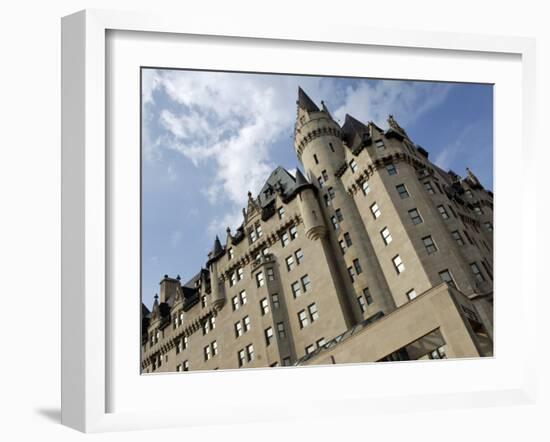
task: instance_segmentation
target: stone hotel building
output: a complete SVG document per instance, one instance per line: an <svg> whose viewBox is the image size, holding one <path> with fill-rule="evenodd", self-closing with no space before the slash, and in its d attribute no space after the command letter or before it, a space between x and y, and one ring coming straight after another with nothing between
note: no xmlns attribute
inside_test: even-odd
<svg viewBox="0 0 550 442"><path fill-rule="evenodd" d="M281 166L274 170L257 196L249 194L241 225L233 232L228 227L225 239L216 238L202 269L187 282L165 275L151 310L142 304L141 373L428 359L485 357L493 355L493 193L485 189L469 169L464 178L451 171L444 171L431 162L427 151L413 142L391 115L385 131L370 122L365 124L348 115L340 127L322 101L320 108L299 88L293 148L305 172L297 170L295 178Z"/></svg>

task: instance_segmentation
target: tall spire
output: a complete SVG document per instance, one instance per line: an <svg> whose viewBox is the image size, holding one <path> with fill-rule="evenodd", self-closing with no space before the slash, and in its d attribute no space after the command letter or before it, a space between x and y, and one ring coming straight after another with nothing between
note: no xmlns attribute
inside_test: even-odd
<svg viewBox="0 0 550 442"><path fill-rule="evenodd" d="M318 107L303 90L300 86L298 89L298 98L297 103L298 107L309 112L319 112L320 110Z"/></svg>

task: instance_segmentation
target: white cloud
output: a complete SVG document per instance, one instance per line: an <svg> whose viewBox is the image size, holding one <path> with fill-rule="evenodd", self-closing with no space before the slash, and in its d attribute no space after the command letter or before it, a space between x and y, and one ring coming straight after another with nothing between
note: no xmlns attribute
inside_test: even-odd
<svg viewBox="0 0 550 442"><path fill-rule="evenodd" d="M363 121L373 120L381 125L390 113L395 115L399 122L405 126L422 113L436 106L445 99L450 86L438 84L384 81L375 83L359 82L345 88L334 79L325 78L238 74L215 72L171 71L153 71L144 77L144 102L149 109L145 116L154 115L164 132L149 144L149 158L162 147L178 151L198 167L208 164L214 171L210 185L201 191L212 204L227 203L228 212L210 223L209 230L218 232L227 226L236 227L242 220L240 209L246 205L247 191L257 193L276 164L272 164L270 148L277 140L288 140L288 148L292 150L292 138L296 109L295 103L299 84L318 105L322 99L335 110L333 114L342 124L346 112ZM168 104L154 102L154 93L157 89L163 91L169 99Z"/></svg>
<svg viewBox="0 0 550 442"><path fill-rule="evenodd" d="M363 122L372 121L382 127L386 127L386 119L391 113L404 128L426 112L436 107L444 101L452 87L450 84L395 81L385 80L374 83L360 82L356 87L348 86L345 91L344 103L333 114L343 123L346 112Z"/></svg>

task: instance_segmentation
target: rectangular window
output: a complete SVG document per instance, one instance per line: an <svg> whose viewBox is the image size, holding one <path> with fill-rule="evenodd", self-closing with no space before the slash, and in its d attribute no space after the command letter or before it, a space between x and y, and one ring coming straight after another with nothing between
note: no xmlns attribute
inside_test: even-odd
<svg viewBox="0 0 550 442"><path fill-rule="evenodd" d="M208 334L209 330L210 330L209 325L209 323L207 319L202 325L202 334L204 335Z"/></svg>
<svg viewBox="0 0 550 442"><path fill-rule="evenodd" d="M236 272L232 272L230 276L230 286L234 286L237 282L237 276Z"/></svg>
<svg viewBox="0 0 550 442"><path fill-rule="evenodd" d="M409 198L409 194L404 184L400 184L396 186L396 190L397 190L399 195L401 199L404 199Z"/></svg>
<svg viewBox="0 0 550 442"><path fill-rule="evenodd" d="M345 254L346 249L346 245L344 240L340 240L339 242L340 248L342 252L342 254Z"/></svg>
<svg viewBox="0 0 550 442"><path fill-rule="evenodd" d="M298 316L300 327L301 329L305 328L308 324L309 323L308 316L305 310L301 310L298 314Z"/></svg>
<svg viewBox="0 0 550 442"><path fill-rule="evenodd" d="M234 258L234 252L232 248L229 248L228 251L228 259L230 260Z"/></svg>
<svg viewBox="0 0 550 442"><path fill-rule="evenodd" d="M268 313L269 311L269 304L267 298L263 298L260 302L260 306L262 315L264 315Z"/></svg>
<svg viewBox="0 0 550 442"><path fill-rule="evenodd" d="M211 358L211 350L210 345L206 345L203 350L204 354L204 360L207 361Z"/></svg>
<svg viewBox="0 0 550 442"><path fill-rule="evenodd" d="M278 215L280 220L284 219L285 215L285 209L284 207L280 207L279 209L278 207Z"/></svg>
<svg viewBox="0 0 550 442"><path fill-rule="evenodd" d="M387 171L390 176L398 174L395 166L393 163L388 165L387 164L386 169Z"/></svg>
<svg viewBox="0 0 550 442"><path fill-rule="evenodd" d="M417 209L415 208L416 209L412 209L408 212L413 224L417 225L422 223L423 221Z"/></svg>
<svg viewBox="0 0 550 442"><path fill-rule="evenodd" d="M427 236L423 238L422 239L422 240L428 254L431 254L437 251L438 250L431 236Z"/></svg>
<svg viewBox="0 0 550 442"><path fill-rule="evenodd" d="M338 221L342 221L343 220L343 216L341 210L342 209L336 209L335 212L336 217Z"/></svg>
<svg viewBox="0 0 550 442"><path fill-rule="evenodd" d="M201 296L201 307L204 308L207 306L207 300L206 296Z"/></svg>
<svg viewBox="0 0 550 442"><path fill-rule="evenodd" d="M447 269L440 272L439 273L440 279L450 285L456 288L456 285L452 276L449 270Z"/></svg>
<svg viewBox="0 0 550 442"><path fill-rule="evenodd" d="M360 263L358 259L354 259L353 261L353 265L355 269L357 275L362 273L362 269Z"/></svg>
<svg viewBox="0 0 550 442"><path fill-rule="evenodd" d="M488 231L492 232L493 230L493 226L491 222L488 221L484 223L485 226Z"/></svg>
<svg viewBox="0 0 550 442"><path fill-rule="evenodd" d="M272 327L268 327L268 328L264 330L264 334L266 342L266 346L268 346L272 343L274 334L273 332L273 328Z"/></svg>
<svg viewBox="0 0 550 442"><path fill-rule="evenodd" d="M253 229L252 229L249 234L250 242L253 243L257 240L257 234L255 230Z"/></svg>
<svg viewBox="0 0 550 442"><path fill-rule="evenodd" d="M333 188L334 187L329 187L327 191L330 198L330 199L334 199L335 197L335 192Z"/></svg>
<svg viewBox="0 0 550 442"><path fill-rule="evenodd" d="M239 321L234 324L235 337L237 338L240 337L243 333L241 321Z"/></svg>
<svg viewBox="0 0 550 442"><path fill-rule="evenodd" d="M245 290L242 290L239 294L241 304L244 305L247 303L247 296Z"/></svg>
<svg viewBox="0 0 550 442"><path fill-rule="evenodd" d="M308 355L314 352L315 351L315 347L313 344L308 346L305 348L305 352L307 356Z"/></svg>
<svg viewBox="0 0 550 442"><path fill-rule="evenodd" d="M403 264L402 260L399 255L396 255L392 260L397 273L399 274L403 272L405 269L404 262Z"/></svg>
<svg viewBox="0 0 550 442"><path fill-rule="evenodd" d="M320 338L320 339L316 341L316 344L318 348L319 348L323 347L326 343L325 338Z"/></svg>
<svg viewBox="0 0 550 442"><path fill-rule="evenodd" d="M409 301L410 301L418 296L417 295L414 289L410 289L406 294L407 297Z"/></svg>
<svg viewBox="0 0 550 442"><path fill-rule="evenodd" d="M332 205L331 200L328 194L324 195L323 197L325 204L325 206L328 207Z"/></svg>
<svg viewBox="0 0 550 442"><path fill-rule="evenodd" d="M392 237L387 227L383 228L380 233L385 244L387 245L391 243L392 241Z"/></svg>
<svg viewBox="0 0 550 442"><path fill-rule="evenodd" d="M237 277L238 281L242 280L244 277L244 269L241 267L240 266L237 270Z"/></svg>
<svg viewBox="0 0 550 442"><path fill-rule="evenodd" d="M444 206L442 205L438 205L437 208L442 218L442 219L446 220L449 219L449 216Z"/></svg>
<svg viewBox="0 0 550 442"><path fill-rule="evenodd" d="M473 211L474 209L474 213L476 213L478 215L482 215L483 213L480 207L478 206L474 206Z"/></svg>
<svg viewBox="0 0 550 442"><path fill-rule="evenodd" d="M256 231L258 238L262 237L263 236L263 232L262 228L260 224L257 224L256 227Z"/></svg>
<svg viewBox="0 0 550 442"><path fill-rule="evenodd" d="M238 353L238 366L241 367L244 365L245 357L245 351L243 350L239 350Z"/></svg>
<svg viewBox="0 0 550 442"><path fill-rule="evenodd" d="M319 162L316 154L313 155L313 156L315 163L315 164L319 164Z"/></svg>
<svg viewBox="0 0 550 442"><path fill-rule="evenodd" d="M362 184L362 190L365 196L370 192L370 188L369 183L366 179Z"/></svg>
<svg viewBox="0 0 550 442"><path fill-rule="evenodd" d="M347 270L348 270L348 273L353 284L354 281L355 283L355 273L353 267L349 266Z"/></svg>
<svg viewBox="0 0 550 442"><path fill-rule="evenodd" d="M466 189L465 194L468 199L472 199L473 197L472 191L471 190L467 190Z"/></svg>
<svg viewBox="0 0 550 442"><path fill-rule="evenodd" d="M346 244L349 248L352 244L352 241L349 233L347 232L345 232L344 235L344 239L346 243Z"/></svg>
<svg viewBox="0 0 550 442"><path fill-rule="evenodd" d="M357 164L355 160L353 159L352 159L349 164L350 168L352 173L355 173L357 169Z"/></svg>
<svg viewBox="0 0 550 442"><path fill-rule="evenodd" d="M426 191L430 194L435 194L435 192L432 185L430 181L427 181L423 183Z"/></svg>
<svg viewBox="0 0 550 442"><path fill-rule="evenodd" d="M335 152L334 147L332 143L329 143L330 150L333 152Z"/></svg>
<svg viewBox="0 0 550 442"><path fill-rule="evenodd" d="M319 187L322 188L324 187L324 184L325 182L322 176L320 176L317 178L319 185Z"/></svg>
<svg viewBox="0 0 550 442"><path fill-rule="evenodd" d="M253 344L249 344L246 348L247 358L248 362L250 362L254 360L254 351Z"/></svg>
<svg viewBox="0 0 550 442"><path fill-rule="evenodd" d="M289 366L291 365L291 361L290 357L285 357L283 360L283 366Z"/></svg>
<svg viewBox="0 0 550 442"><path fill-rule="evenodd" d="M183 360L182 367L183 371L189 371L189 362L190 361L186 360L184 362Z"/></svg>
<svg viewBox="0 0 550 442"><path fill-rule="evenodd" d="M302 276L301 280L304 293L305 291L306 293L309 289L311 285L310 279L308 275L307 274L303 276Z"/></svg>
<svg viewBox="0 0 550 442"><path fill-rule="evenodd" d="M287 268L287 271L290 271L294 269L295 268L295 264L294 257L291 255L285 259L285 260Z"/></svg>
<svg viewBox="0 0 550 442"><path fill-rule="evenodd" d="M320 173L322 173L322 176L325 182L329 180L329 177L326 171L327 170L324 170Z"/></svg>
<svg viewBox="0 0 550 442"><path fill-rule="evenodd" d="M463 239L458 230L456 230L451 233L453 238L459 246L463 246L465 244Z"/></svg>
<svg viewBox="0 0 550 442"><path fill-rule="evenodd" d="M215 356L218 354L218 346L217 341L213 341L211 344L212 351L212 355Z"/></svg>
<svg viewBox="0 0 550 442"><path fill-rule="evenodd" d="M283 232L281 236L281 239L282 247L284 247L288 244L290 240L289 237L288 232Z"/></svg>
<svg viewBox="0 0 550 442"><path fill-rule="evenodd" d="M301 249L298 249L295 253L296 260L299 265L303 263L304 259L304 255Z"/></svg>
<svg viewBox="0 0 550 442"><path fill-rule="evenodd" d="M293 226L289 228L290 238L292 240L296 239L298 235L297 232L297 227L295 226Z"/></svg>
<svg viewBox="0 0 550 442"><path fill-rule="evenodd" d="M258 288L264 286L265 282L264 279L263 272L258 272L256 275L256 280L257 286Z"/></svg>
<svg viewBox="0 0 550 442"><path fill-rule="evenodd" d="M383 141L384 140L376 140L375 143L376 148L380 151L385 149L385 145Z"/></svg>
<svg viewBox="0 0 550 442"><path fill-rule="evenodd" d="M271 296L272 304L274 309L278 309L280 304L279 303L279 298L278 294L272 294Z"/></svg>
<svg viewBox="0 0 550 442"><path fill-rule="evenodd" d="M378 203L373 203L370 207L371 212L373 215L376 220L381 214L381 212L377 204Z"/></svg>
<svg viewBox="0 0 550 442"><path fill-rule="evenodd" d="M367 287L363 289L363 294L366 300L367 304L367 305L371 305L373 303L373 299L370 293L370 291L368 287Z"/></svg>
<svg viewBox="0 0 550 442"><path fill-rule="evenodd" d="M270 267L266 269L267 277L268 281L274 281L275 279L274 269Z"/></svg>
<svg viewBox="0 0 550 442"><path fill-rule="evenodd" d="M367 308L365 300L363 296L359 296L358 298L357 296L357 302L358 300L359 307L362 313L365 313Z"/></svg>
<svg viewBox="0 0 550 442"><path fill-rule="evenodd" d="M243 318L243 325L244 331L245 333L249 331L251 327L250 317L248 315Z"/></svg>
<svg viewBox="0 0 550 442"><path fill-rule="evenodd" d="M319 318L319 315L316 304L315 303L308 305L308 310L311 322L313 323L315 321Z"/></svg>
<svg viewBox="0 0 550 442"><path fill-rule="evenodd" d="M485 282L485 278L482 273L478 265L474 262L475 263L470 263L470 267L477 281L481 283Z"/></svg>
<svg viewBox="0 0 550 442"><path fill-rule="evenodd" d="M339 223L337 221L336 216L332 216L331 218L331 222L333 226L334 230L340 229L339 228Z"/></svg>
<svg viewBox="0 0 550 442"><path fill-rule="evenodd" d="M301 296L301 288L299 282L296 281L291 284L291 288L294 298Z"/></svg>
<svg viewBox="0 0 550 442"><path fill-rule="evenodd" d="M280 339L284 339L286 338L286 334L284 322L280 322L278 323L277 324L277 329L278 335Z"/></svg>

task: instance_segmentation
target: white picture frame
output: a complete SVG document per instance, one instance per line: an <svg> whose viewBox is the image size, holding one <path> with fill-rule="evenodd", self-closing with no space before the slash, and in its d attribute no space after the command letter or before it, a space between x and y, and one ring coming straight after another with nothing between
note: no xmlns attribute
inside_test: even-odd
<svg viewBox="0 0 550 442"><path fill-rule="evenodd" d="M535 86L535 48L533 40L524 38L404 31L398 33L374 28L294 26L277 23L269 26L250 23L236 27L229 22L216 22L200 19L182 21L180 17L135 13L87 10L62 18L62 330L62 424L86 432L198 425L208 425L211 421L224 422L223 413L194 411L162 410L136 406L132 411L113 409L108 396L114 387L110 373L113 357L109 330L114 322L108 295L111 231L109 227L112 205L109 183L109 158L106 122L110 112L107 106L108 82L105 74L108 54L106 40L107 32L149 32L171 35L211 36L279 42L306 42L331 45L376 47L380 50L392 48L423 49L438 53L467 52L481 59L486 54L499 54L521 58L521 130L520 136L522 167L526 170L535 158L534 133ZM511 375L497 387L493 385L486 389L464 387L461 393L438 393L436 389L425 394L410 392L400 393L397 387L383 395L376 395L376 403L362 403L361 414L382 410L392 412L413 408L420 409L467 407L475 400L478 406L533 403L535 393L535 359L523 356L520 363L509 370ZM338 398L338 414L353 414L359 399L370 397L358 389L357 395L311 399L309 409L289 406L281 411L280 403L273 401L273 407L279 405L278 411L252 404L244 419L253 422L265 420L330 416L328 404ZM531 177L524 173L523 184L516 192L522 203L520 235L526 236L527 220L535 218L535 193L528 190ZM518 314L515 327L523 343L523 355L533 352L536 323ZM518 310L535 304L536 290L532 279L521 278ZM272 370L217 375L214 382L222 384L223 376L231 376L235 382L261 382ZM521 272L525 274L529 257L535 257L535 244L523 243L520 250ZM228 405L232 392L216 388L215 403ZM293 382L301 373L285 370L272 382ZM176 386L176 376L162 375L164 387ZM361 365L330 370L346 370L346 376L364 369ZM401 370L394 365L389 364L368 369L390 371ZM194 374L194 382L200 384L209 373ZM499 323L497 298L495 327L508 327L504 322ZM496 226L495 251L499 251L499 232ZM499 118L498 101L495 105L495 118ZM497 259L496 276L497 291L499 274ZM226 422L234 421L235 416L227 416ZM495 136L495 145L503 141ZM136 348L139 331L136 326ZM136 292L136 311L139 306Z"/></svg>

